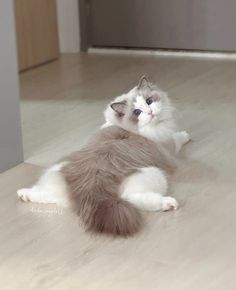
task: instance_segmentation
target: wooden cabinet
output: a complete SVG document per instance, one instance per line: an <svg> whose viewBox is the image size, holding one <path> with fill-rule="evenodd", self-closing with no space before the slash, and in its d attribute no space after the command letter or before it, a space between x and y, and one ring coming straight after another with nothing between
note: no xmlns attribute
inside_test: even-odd
<svg viewBox="0 0 236 290"><path fill-rule="evenodd" d="M44 63L54 59L58 58L59 54L58 36L57 17L57 13L56 0L15 0L15 12L18 55L19 70L21 71Z"/></svg>

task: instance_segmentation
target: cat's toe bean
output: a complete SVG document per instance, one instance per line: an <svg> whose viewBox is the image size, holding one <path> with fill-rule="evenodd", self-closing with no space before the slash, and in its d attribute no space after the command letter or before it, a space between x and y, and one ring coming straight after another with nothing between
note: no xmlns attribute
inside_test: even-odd
<svg viewBox="0 0 236 290"><path fill-rule="evenodd" d="M164 197L163 196L162 205L162 211L176 210L178 207L178 203L175 198L168 196Z"/></svg>

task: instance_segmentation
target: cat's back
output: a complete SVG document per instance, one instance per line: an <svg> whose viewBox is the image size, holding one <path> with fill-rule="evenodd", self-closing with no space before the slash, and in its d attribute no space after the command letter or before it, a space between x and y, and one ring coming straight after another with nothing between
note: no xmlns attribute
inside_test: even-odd
<svg viewBox="0 0 236 290"><path fill-rule="evenodd" d="M146 143L151 143L147 139L131 132L125 130L119 127L115 126L108 126L110 127L101 128L100 130L90 137L86 144L79 150L74 152L65 158L66 160L73 161L84 158L88 159L93 158L99 159L99 157L103 158L107 154L111 155L115 155L118 153L122 153L128 154L127 147L130 149L135 147L139 144L145 148Z"/></svg>
<svg viewBox="0 0 236 290"><path fill-rule="evenodd" d="M142 136L125 130L116 126L109 126L101 129L93 136L90 139L82 149L73 153L66 158L66 160L76 164L80 163L83 167L86 163L86 167L104 167L105 163L107 168L118 161L123 168L136 168L152 166L159 167L171 173L175 167L175 160L160 146L154 142Z"/></svg>

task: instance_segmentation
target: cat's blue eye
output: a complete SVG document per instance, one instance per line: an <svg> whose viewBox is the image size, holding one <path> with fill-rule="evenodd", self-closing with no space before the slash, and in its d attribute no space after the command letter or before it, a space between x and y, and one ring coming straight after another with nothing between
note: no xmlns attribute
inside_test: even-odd
<svg viewBox="0 0 236 290"><path fill-rule="evenodd" d="M148 98L146 101L147 104L149 105L153 103L153 102L152 98Z"/></svg>
<svg viewBox="0 0 236 290"><path fill-rule="evenodd" d="M140 115L142 111L140 109L136 109L132 112L137 116L139 116Z"/></svg>

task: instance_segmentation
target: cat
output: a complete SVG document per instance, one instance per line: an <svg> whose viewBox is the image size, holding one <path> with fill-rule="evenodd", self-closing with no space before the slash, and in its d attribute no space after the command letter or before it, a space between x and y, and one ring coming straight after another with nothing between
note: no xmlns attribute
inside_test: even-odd
<svg viewBox="0 0 236 290"><path fill-rule="evenodd" d="M143 225L141 210L154 211L165 211L177 209L178 204L175 198L166 195L168 188L167 175L173 172L177 165L175 154L179 152L183 145L189 141L189 134L184 131L178 132L174 113L174 109L166 93L155 86L144 76L140 79L139 84L127 93L117 97L107 106L104 113L105 123L83 148L62 159L46 171L32 188L25 188L18 190L17 194L21 200L39 203L53 203L64 207L71 206L80 217L84 224L86 229L95 232L110 234L116 236L130 236L139 231Z"/></svg>

